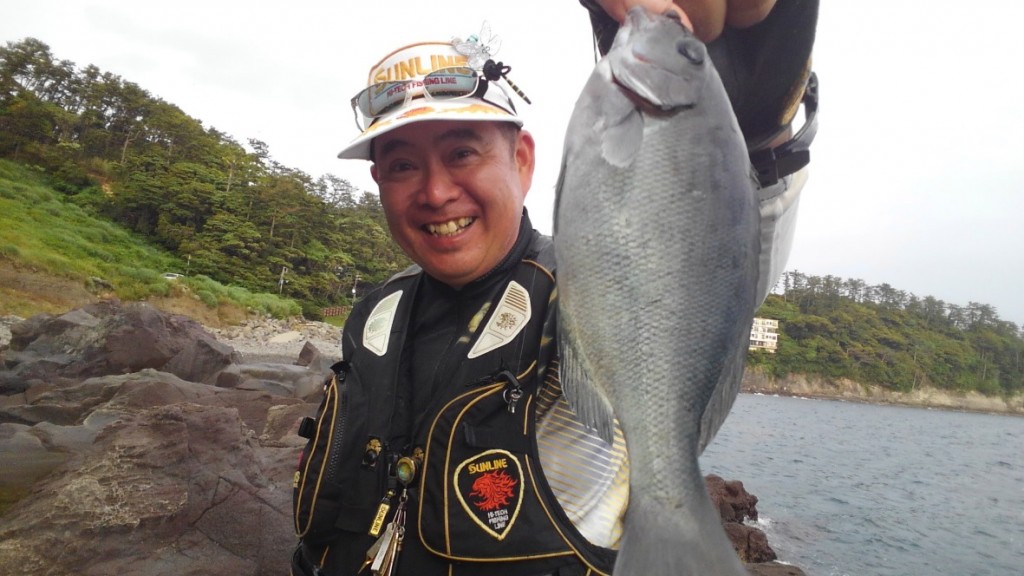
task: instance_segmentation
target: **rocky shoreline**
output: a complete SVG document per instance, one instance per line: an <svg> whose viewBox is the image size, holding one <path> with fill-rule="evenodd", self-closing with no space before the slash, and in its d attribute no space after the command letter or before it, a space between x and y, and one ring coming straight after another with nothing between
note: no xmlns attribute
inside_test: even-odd
<svg viewBox="0 0 1024 576"><path fill-rule="evenodd" d="M327 356L340 358L341 329L327 323L298 320L279 320L268 316L246 319L237 325L224 328L204 327L219 340L232 347L246 360L252 362L272 362L293 363L307 342Z"/></svg>
<svg viewBox="0 0 1024 576"><path fill-rule="evenodd" d="M845 379L831 380L805 375L791 375L781 379L773 379L756 370L748 369L744 376L741 392L917 407L1016 415L1024 415L1024 395L1011 399L987 397L977 393L958 394L932 388L924 388L905 394ZM308 342L326 357L337 359L340 355L340 328L327 323L292 319L284 320L263 316L250 318L236 325L222 328L203 326L205 330L218 340L232 347L246 363L293 363ZM0 317L0 350L10 342L10 326L25 320L15 316Z"/></svg>
<svg viewBox="0 0 1024 576"><path fill-rule="evenodd" d="M792 375L779 379L770 378L758 370L748 369L744 375L741 392L750 393L844 401L935 409L1024 416L1024 394L1013 398L989 397L972 391L963 394L932 388L921 388L909 393L901 393L878 386L864 384L845 379L834 380L805 375Z"/></svg>
<svg viewBox="0 0 1024 576"><path fill-rule="evenodd" d="M298 420L315 413L329 367L338 357L339 329L325 323L253 319L225 329L207 328L184 316L166 314L146 304L103 301L58 316L0 317L0 480L0 573L151 575L167 573L209 576L224 574L284 575L295 539L292 529L291 484L296 458L306 441L296 434ZM751 574L763 576L802 576L801 569L778 562L762 531L746 523L757 519L756 498L745 491L741 482L707 476L707 485L729 536Z"/></svg>

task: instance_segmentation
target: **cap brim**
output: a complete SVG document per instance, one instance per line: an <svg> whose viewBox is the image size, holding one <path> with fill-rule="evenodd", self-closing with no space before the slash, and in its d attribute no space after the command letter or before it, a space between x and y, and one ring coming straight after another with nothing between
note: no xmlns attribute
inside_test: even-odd
<svg viewBox="0 0 1024 576"><path fill-rule="evenodd" d="M361 159L368 160L370 156L370 144L373 139L395 129L412 123L435 120L480 121L508 121L523 126L522 120L504 109L477 98L462 98L455 100L442 100L418 99L390 114L379 118L360 135L347 145L337 156L342 159Z"/></svg>

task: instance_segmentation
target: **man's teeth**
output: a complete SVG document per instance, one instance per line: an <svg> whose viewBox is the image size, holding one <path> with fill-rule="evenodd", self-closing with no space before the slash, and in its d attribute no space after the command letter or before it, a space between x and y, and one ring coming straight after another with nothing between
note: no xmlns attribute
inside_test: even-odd
<svg viewBox="0 0 1024 576"><path fill-rule="evenodd" d="M428 224L426 228L428 232L436 236L449 236L454 234L472 223L474 219L467 217L461 218L438 224Z"/></svg>

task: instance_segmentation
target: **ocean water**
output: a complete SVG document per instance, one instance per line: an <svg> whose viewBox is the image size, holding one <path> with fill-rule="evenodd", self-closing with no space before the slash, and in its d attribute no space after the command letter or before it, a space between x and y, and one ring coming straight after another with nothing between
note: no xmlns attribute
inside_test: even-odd
<svg viewBox="0 0 1024 576"><path fill-rule="evenodd" d="M810 576L897 576L920 575L977 576L1024 576L1024 418L948 411L742 394L719 433L701 458L702 472L742 481L747 490L758 497L759 524L782 561L799 566Z"/></svg>

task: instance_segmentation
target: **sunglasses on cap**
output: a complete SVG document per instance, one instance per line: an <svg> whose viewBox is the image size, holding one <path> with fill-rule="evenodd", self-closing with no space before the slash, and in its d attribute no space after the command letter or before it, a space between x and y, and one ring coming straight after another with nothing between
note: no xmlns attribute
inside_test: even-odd
<svg viewBox="0 0 1024 576"><path fill-rule="evenodd" d="M488 60L484 65L482 74L470 67L451 67L439 69L431 72L420 79L378 82L359 92L351 101L356 124L360 131L364 131L378 118L405 105L412 99L419 96L437 100L450 100L469 97L482 98L487 91L489 83L504 77L516 91L526 102L530 102L522 92L505 77L510 67ZM506 93L506 99L514 114L515 108Z"/></svg>

